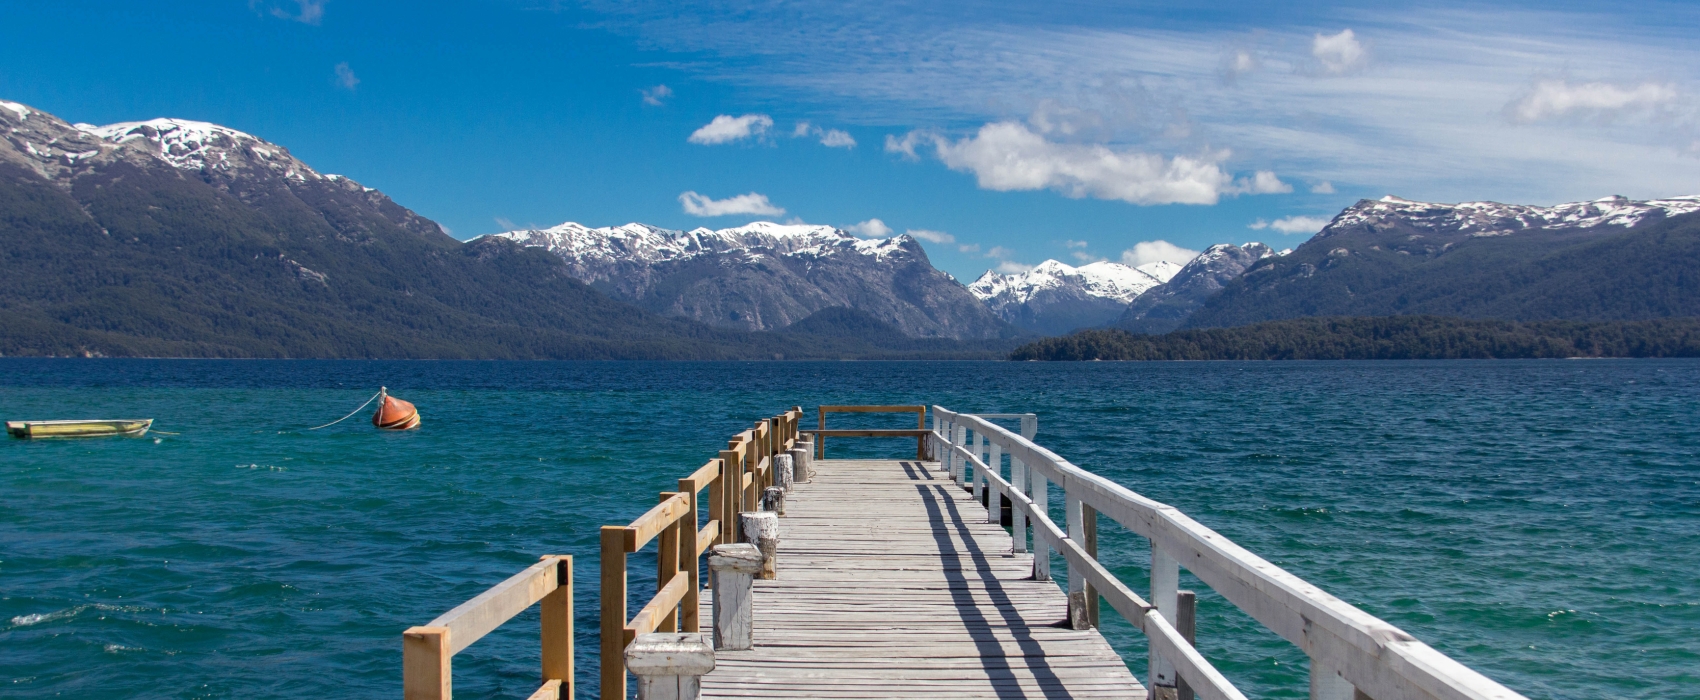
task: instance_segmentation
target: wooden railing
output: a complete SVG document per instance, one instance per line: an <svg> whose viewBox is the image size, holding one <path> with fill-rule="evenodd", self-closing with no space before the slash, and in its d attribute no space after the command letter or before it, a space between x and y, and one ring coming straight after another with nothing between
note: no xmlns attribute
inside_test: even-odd
<svg viewBox="0 0 1700 700"><path fill-rule="evenodd" d="M600 674L601 699L624 700L627 696L627 674L624 661L625 648L639 635L654 632L700 632L701 557L715 544L738 542L737 513L758 510L761 491L773 484L772 457L796 446L802 409L795 407L734 436L724 451L677 484L677 491L661 492L660 503L627 525L601 527ZM627 556L641 550L649 541L657 541L657 594L628 620ZM708 521L699 526L699 495L708 490Z"/></svg>
<svg viewBox="0 0 1700 700"><path fill-rule="evenodd" d="M451 700L453 656L533 604L541 603L541 646L542 686L530 696L530 700L572 699L574 692L574 611L572 591L572 556L551 555L423 626L410 627L403 634L404 699L409 700Z"/></svg>
<svg viewBox="0 0 1700 700"><path fill-rule="evenodd" d="M1034 537L1034 578L1049 579L1049 550L1057 551L1067 560L1070 621L1079 630L1096 622L1091 612L1099 597L1147 636L1150 650L1149 681L1154 697L1176 697L1178 687L1210 700L1238 700L1245 697L1205 659L1176 627L1180 619L1179 570L1181 566L1267 628L1301 648L1311 659L1310 697L1319 700L1405 700L1520 699L1520 695L1444 655L1392 625L1334 597L1244 549L1178 511L1074 465L1031 441L1031 434L1017 435L981 416L958 413L934 406L934 450L950 473L979 497L985 488L1012 502L1016 551L1024 551L1029 524ZM1151 601L1140 597L1096 561L1096 515L1103 514L1151 543ZM1063 486L1066 532L1049 518L1047 483ZM1009 456L1008 479L1002 463L1005 453Z"/></svg>
<svg viewBox="0 0 1700 700"><path fill-rule="evenodd" d="M916 459L926 459L929 433L926 426L926 405L821 405L818 414L818 429L803 431L815 435L815 459L825 459L825 437L915 437L917 445ZM831 413L917 413L917 429L826 429L826 416Z"/></svg>

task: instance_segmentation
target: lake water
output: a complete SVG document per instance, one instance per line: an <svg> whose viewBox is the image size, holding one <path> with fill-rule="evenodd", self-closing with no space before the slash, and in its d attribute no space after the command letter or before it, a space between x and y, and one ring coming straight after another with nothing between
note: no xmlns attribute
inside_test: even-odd
<svg viewBox="0 0 1700 700"><path fill-rule="evenodd" d="M143 439L0 442L0 696L367 698L400 693L400 635L550 553L576 554L580 697L595 697L596 528L629 521L744 427L787 406L832 403L934 403L969 412L1037 412L1040 442L1077 464L1180 509L1253 551L1532 698L1700 698L1700 360L1586 361L1179 363L582 363L56 360L0 359L0 418L155 417L158 434ZM1199 648L1251 697L1305 697L1304 655L1183 576L1183 585L1200 589ZM536 686L536 608L455 657L456 691L465 697L525 696ZM382 385L422 407L422 430L379 434L361 416L318 433L303 430L349 412ZM1145 543L1106 525L1099 553L1133 589L1144 589ZM1106 633L1143 679L1144 640L1105 607ZM837 440L832 455L905 455L914 443ZM653 590L652 565L633 559L633 611Z"/></svg>

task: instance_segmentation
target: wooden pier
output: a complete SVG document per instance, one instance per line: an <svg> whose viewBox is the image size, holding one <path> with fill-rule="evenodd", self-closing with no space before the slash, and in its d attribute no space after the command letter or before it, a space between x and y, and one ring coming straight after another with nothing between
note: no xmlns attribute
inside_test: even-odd
<svg viewBox="0 0 1700 700"><path fill-rule="evenodd" d="M1193 647L1194 594L1177 589L1181 567L1311 658L1311 700L1521 700L1522 696L1432 649L1426 644L1258 557L1176 510L1070 463L1036 443L1037 417L1032 414L968 414L920 406L822 406L816 430L801 429L802 409L796 406L733 436L724 450L659 494L657 505L629 524L602 527L600 558L600 698L624 700L636 675L639 698L1126 698L1244 700L1245 696ZM410 700L447 700L452 694L452 655L533 604L542 603L542 683L531 700L574 698L572 556L553 555L423 626L404 632L404 695ZM1097 562L1097 527L1102 516L1151 543L1149 597L1138 595ZM1102 603L1145 635L1149 674L1142 685L1097 630ZM825 438L915 438L916 459L825 460ZM655 594L633 615L628 607L627 559L653 543L658 576ZM827 413L915 413L917 429L825 429ZM713 569L713 589L703 587L706 570ZM1053 556L1067 564L1053 577Z"/></svg>
<svg viewBox="0 0 1700 700"><path fill-rule="evenodd" d="M833 460L817 462L814 483L799 484L787 499L776 579L754 581L754 650L717 652L715 669L702 678L702 697L838 698L1144 698L1146 693L1096 629L1070 629L1067 597L1053 582L1033 580L1032 554L1013 554L1011 534L989 520L987 510L933 462Z"/></svg>

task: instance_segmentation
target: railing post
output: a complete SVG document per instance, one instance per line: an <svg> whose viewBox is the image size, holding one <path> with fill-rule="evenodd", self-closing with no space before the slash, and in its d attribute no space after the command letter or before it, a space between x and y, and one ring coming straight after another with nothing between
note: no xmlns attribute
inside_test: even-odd
<svg viewBox="0 0 1700 700"><path fill-rule="evenodd" d="M990 488L990 480L989 475L985 482L987 495L988 523L1001 525L1005 500L1001 493ZM989 457L986 463L989 469L989 473L1001 475L1002 467L1002 457L1001 446L992 442L989 447Z"/></svg>
<svg viewBox="0 0 1700 700"><path fill-rule="evenodd" d="M724 486L727 481L724 451L719 459L715 477L711 480L708 488L709 514L710 521L718 522L720 527L719 541L724 541L724 532L726 528L725 509L726 505L725 500Z"/></svg>
<svg viewBox="0 0 1700 700"><path fill-rule="evenodd" d="M956 464L957 468L953 471L953 477L956 485L959 487L966 486L965 473L968 467L966 459L960 455L956 455ZM955 444L966 449L968 447L967 436L967 429L966 425L956 424L956 435Z"/></svg>
<svg viewBox="0 0 1700 700"><path fill-rule="evenodd" d="M1090 506L1083 503L1081 507L1082 513L1083 535L1082 543L1084 551L1095 561L1098 555L1097 520L1097 511ZM1100 628L1100 598L1094 586L1088 580L1084 587L1086 595L1086 607L1089 624L1093 628Z"/></svg>
<svg viewBox="0 0 1700 700"><path fill-rule="evenodd" d="M624 652L624 662L639 679L638 700L696 700L700 695L700 677L715 668L714 650L698 634L684 633L652 633L639 636Z"/></svg>
<svg viewBox="0 0 1700 700"><path fill-rule="evenodd" d="M741 490L740 481L742 473L737 450L729 449L718 452L721 463L720 474L718 479L720 499L717 517L720 523L719 543L728 544L737 542L736 514L740 511L737 501ZM735 447L735 443L729 443L729 447Z"/></svg>
<svg viewBox="0 0 1700 700"><path fill-rule="evenodd" d="M547 555L543 559L556 559L556 589L543 597L540 602L541 652L541 664L542 680L546 683L552 680L560 681L559 697L571 700L576 690L574 676L573 558L569 555Z"/></svg>
<svg viewBox="0 0 1700 700"><path fill-rule="evenodd" d="M1067 568L1068 600L1068 610L1071 627L1076 630L1085 630L1090 628L1090 621L1087 613L1084 571L1070 561ZM1067 488L1065 483L1065 512L1067 532L1068 537L1078 542L1084 541L1082 505L1075 493Z"/></svg>
<svg viewBox="0 0 1700 700"><path fill-rule="evenodd" d="M1037 427L1037 415L1025 415L1020 420L1020 433L1022 437L1030 441L1035 438Z"/></svg>
<svg viewBox="0 0 1700 700"><path fill-rule="evenodd" d="M600 696L602 700L626 700L626 675L624 667L625 629L627 610L625 534L627 529L622 526L603 526L601 530L600 573L600 625L601 641Z"/></svg>
<svg viewBox="0 0 1700 700"><path fill-rule="evenodd" d="M1012 534L1014 543L1013 552L1017 554L1027 552L1027 528L1028 524L1026 511L1020 508L1015 508L1012 503ZM1027 471L1024 463L1013 452L1010 456L1010 482L1017 493L1025 495L1031 490L1027 483Z"/></svg>
<svg viewBox="0 0 1700 700"><path fill-rule="evenodd" d="M816 459L825 460L825 436L817 431L815 438ZM823 431L826 429L825 413L824 406L818 408L818 421L817 426L818 430Z"/></svg>
<svg viewBox="0 0 1700 700"><path fill-rule="evenodd" d="M681 526L684 521L680 519L662 529L657 538L657 590L663 588L678 574L680 561ZM658 632L678 632L678 610L675 608L664 613L654 629ZM660 492L660 502L665 502L678 494L671 492Z"/></svg>
<svg viewBox="0 0 1700 700"><path fill-rule="evenodd" d="M1196 592L1188 590L1179 590L1177 594L1177 610L1176 629L1189 645L1196 647ZM1177 675L1176 682L1178 700L1195 700L1195 695L1193 690L1187 683L1185 678Z"/></svg>
<svg viewBox="0 0 1700 700"><path fill-rule="evenodd" d="M753 619L752 594L753 577L761 572L762 564L761 553L754 544L724 544L715 546L709 559L712 582L714 616L713 637L714 648L720 650L747 650L753 647L752 627Z"/></svg>
<svg viewBox="0 0 1700 700"><path fill-rule="evenodd" d="M452 675L450 663L450 630L445 627L429 627L415 626L403 632L404 700L450 700L452 696Z"/></svg>
<svg viewBox="0 0 1700 700"><path fill-rule="evenodd" d="M1310 700L1354 700L1357 694L1353 685L1341 676L1338 672L1314 657L1310 658Z"/></svg>
<svg viewBox="0 0 1700 700"><path fill-rule="evenodd" d="M1034 527L1034 580L1051 580L1050 563L1050 546L1039 534L1040 528ZM1048 481L1045 475L1035 470L1029 469L1029 473L1032 480L1032 492L1031 497L1038 511L1045 514L1048 519Z"/></svg>
<svg viewBox="0 0 1700 700"><path fill-rule="evenodd" d="M1151 550L1150 600L1164 619L1173 625L1177 622L1178 562L1153 542ZM1149 656L1149 679L1153 700L1167 700L1175 697L1176 674L1172 663L1153 648Z"/></svg>

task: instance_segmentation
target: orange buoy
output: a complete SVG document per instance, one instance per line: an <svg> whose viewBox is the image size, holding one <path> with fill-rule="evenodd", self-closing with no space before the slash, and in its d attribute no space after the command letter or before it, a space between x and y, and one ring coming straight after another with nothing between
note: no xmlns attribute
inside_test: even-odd
<svg viewBox="0 0 1700 700"><path fill-rule="evenodd" d="M420 424L420 417L416 408L412 403L389 396L386 388L381 387L379 405L372 418L372 422L375 427L386 430L408 430L417 428Z"/></svg>

